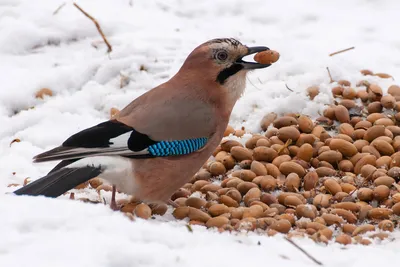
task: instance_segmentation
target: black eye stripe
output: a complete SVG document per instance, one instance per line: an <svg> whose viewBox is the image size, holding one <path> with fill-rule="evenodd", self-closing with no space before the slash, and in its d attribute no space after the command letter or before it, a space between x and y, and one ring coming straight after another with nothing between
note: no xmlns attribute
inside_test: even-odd
<svg viewBox="0 0 400 267"><path fill-rule="evenodd" d="M216 79L217 82L221 84L224 84L227 79L231 76L235 75L238 72L243 69L243 66L239 64L233 64L233 65L227 68L226 68L219 73Z"/></svg>

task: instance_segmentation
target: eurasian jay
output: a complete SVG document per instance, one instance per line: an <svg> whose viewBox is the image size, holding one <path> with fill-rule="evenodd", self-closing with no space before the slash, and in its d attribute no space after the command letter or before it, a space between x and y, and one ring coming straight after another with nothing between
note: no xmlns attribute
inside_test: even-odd
<svg viewBox="0 0 400 267"><path fill-rule="evenodd" d="M266 47L248 47L231 38L210 40L194 49L189 55L178 72L168 81L145 93L130 103L113 118L97 125L79 132L70 137L60 146L34 157L34 162L40 162L60 160L62 161L45 176L13 192L18 195L42 195L50 197L56 197L95 177L100 177L115 185L118 190L143 201L155 203L169 203L173 193L190 180L212 154L222 139L234 105L245 90L246 76L249 70L264 68L271 65L244 61L242 57L270 49Z"/></svg>

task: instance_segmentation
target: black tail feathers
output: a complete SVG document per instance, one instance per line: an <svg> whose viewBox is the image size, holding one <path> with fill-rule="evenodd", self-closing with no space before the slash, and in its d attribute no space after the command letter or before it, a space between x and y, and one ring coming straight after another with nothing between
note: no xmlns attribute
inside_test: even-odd
<svg viewBox="0 0 400 267"><path fill-rule="evenodd" d="M57 197L68 191L72 189L78 185L87 181L97 176L102 172L100 167L87 166L80 168L70 168L66 167L51 172L47 175L35 181L30 183L23 187L13 192L18 195L29 195L36 196L41 195L49 197Z"/></svg>

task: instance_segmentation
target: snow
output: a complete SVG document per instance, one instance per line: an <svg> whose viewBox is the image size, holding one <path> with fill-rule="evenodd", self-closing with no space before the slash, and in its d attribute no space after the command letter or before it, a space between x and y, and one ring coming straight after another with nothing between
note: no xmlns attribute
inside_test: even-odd
<svg viewBox="0 0 400 267"><path fill-rule="evenodd" d="M49 200L42 197L17 197L5 196L0 203L0 214L7 214L2 217L0 248L0 261L3 266L60 266L175 266L253 266L263 264L272 264L276 266L317 266L281 236L274 237L252 234L248 235L244 234L233 235L225 233L221 234L205 230L198 226L193 226L193 232L189 232L183 223L174 222L166 223L155 220L146 221L139 219L133 223L127 218L101 205L85 204L67 200ZM398 260L398 243L388 242L375 247L355 246L344 249L339 244L323 245L316 245L310 240L295 240L326 266L372 266L371 263L379 261L380 265L389 264L397 265Z"/></svg>
<svg viewBox="0 0 400 267"><path fill-rule="evenodd" d="M280 52L281 59L270 68L255 71L249 75L246 93L236 105L230 123L236 128L243 126L249 131L258 132L260 119L267 112L300 112L315 117L331 100L329 78L325 67L329 67L334 79L347 79L354 84L364 78L358 71L367 68L377 72L385 72L400 77L400 37L395 30L400 2L393 0L318 1L208 0L201 1L185 0L158 1L154 0L89 1L81 0L77 3L98 20L114 51L108 56L106 47L93 24L67 0L0 0L0 189L0 266L233 266L269 264L291 266L315 266L312 262L281 237L268 237L255 234L241 235L219 234L196 226L191 234L181 222L177 222L169 215L149 221L138 220L133 223L120 214L112 213L107 207L65 200L66 196L55 200L38 197L16 197L5 194L16 189L6 186L11 183L22 184L25 177L38 178L54 167L53 163L32 164L32 156L58 145L73 133L108 119L110 107L121 108L135 98L171 77L179 68L188 53L200 43L216 37L234 37L249 45L265 45ZM350 246L344 249L337 244L321 245L308 240L296 240L299 244L327 266L368 266L400 263L397 252L400 247L400 241L377 243L372 246ZM309 101L304 91L310 85L319 85L322 91L313 101ZM45 86L54 92L54 96L36 100L34 93ZM377 82L386 91L392 80L368 77L369 81ZM354 50L331 57L329 53L355 45ZM97 194L82 189L79 195L95 198ZM120 89L121 75L128 77L129 83ZM54 11L65 1L66 5L53 15ZM14 138L18 138L22 141L9 145ZM147 71L140 71L142 65ZM287 90L285 84L294 91Z"/></svg>

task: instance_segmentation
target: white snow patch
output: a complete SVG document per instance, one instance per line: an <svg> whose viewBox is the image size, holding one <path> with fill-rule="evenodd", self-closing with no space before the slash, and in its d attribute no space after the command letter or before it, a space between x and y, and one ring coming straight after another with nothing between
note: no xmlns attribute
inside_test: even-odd
<svg viewBox="0 0 400 267"><path fill-rule="evenodd" d="M393 25L397 25L400 2L395 0L375 1L366 0L344 1L299 1L227 0L211 1L173 0L169 1L151 0L94 1L80 0L78 4L96 18L113 47L113 51L109 56L94 24L75 8L70 0L0 0L0 7L0 197L0 266L215 266L273 265L278 266L314 266L316 265L280 237L268 237L256 234L242 235L219 234L196 226L191 234L180 222L175 222L170 214L148 222L138 220L134 223L100 205L96 206L64 200L68 195L55 200L41 198L5 196L16 188L6 186L11 183L22 183L26 177L39 178L53 167L54 163L33 164L31 159L35 155L59 145L70 135L108 119L110 107L121 108L140 95L171 77L180 67L187 54L199 44L216 37L235 37L247 45L264 45L281 53L281 59L270 68L253 71L249 76L245 94L236 105L231 118L231 125L237 129L243 126L249 131L258 132L260 119L268 112L299 112L315 117L331 100L329 78L325 69L329 67L334 79L347 79L353 84L362 79L377 83L386 91L393 80L362 76L358 71L366 68L400 77L400 35L394 31ZM345 249L335 243L325 247L308 240L302 240L298 243L327 266L353 266L398 265L400 241L386 242L367 247L351 246ZM320 85L321 93L312 101L308 100L304 89L312 85ZM37 100L34 95L41 87L49 87L55 96ZM78 197L99 198L93 190L74 190ZM329 58L329 53L355 45L354 50ZM127 77L128 84L120 89L121 74ZM54 16L53 11L65 2L65 6ZM102 192L102 196L109 200L110 192ZM9 144L15 138L19 138L22 142ZM294 91L287 90L285 84Z"/></svg>

